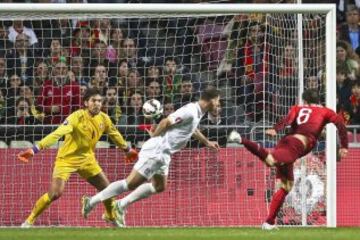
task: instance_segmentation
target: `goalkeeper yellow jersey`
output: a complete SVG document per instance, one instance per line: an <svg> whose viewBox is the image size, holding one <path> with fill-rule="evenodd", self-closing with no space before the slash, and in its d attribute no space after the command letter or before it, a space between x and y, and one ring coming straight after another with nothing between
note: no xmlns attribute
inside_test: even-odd
<svg viewBox="0 0 360 240"><path fill-rule="evenodd" d="M93 117L86 109L82 109L75 112L68 116L64 122L54 131L41 140L38 144L38 149L45 149L57 142L61 137L65 136L64 144L58 149L57 159L68 159L72 161L85 160L91 157L95 157L94 150L96 144L103 133L107 133L114 143L119 147L123 149L127 149L127 143L112 122L108 115L102 112Z"/></svg>

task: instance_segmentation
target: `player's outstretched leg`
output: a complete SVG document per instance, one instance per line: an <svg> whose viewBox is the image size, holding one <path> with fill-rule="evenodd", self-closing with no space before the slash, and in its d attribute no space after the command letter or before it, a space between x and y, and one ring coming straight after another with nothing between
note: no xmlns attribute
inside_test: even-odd
<svg viewBox="0 0 360 240"><path fill-rule="evenodd" d="M127 191L128 187L127 183L125 179L118 181L112 183L103 190L92 197L84 196L82 198L82 206L81 210L83 218L87 218L91 211L97 204L120 194Z"/></svg>
<svg viewBox="0 0 360 240"><path fill-rule="evenodd" d="M126 208L133 203L142 199L147 198L156 193L159 193L164 191L166 187L167 181L167 176L157 174L152 177L152 182L150 183L145 183L136 188L135 190L122 199L117 201L116 200L115 211L115 216L118 224L122 224L124 227L126 226L125 221Z"/></svg>
<svg viewBox="0 0 360 240"><path fill-rule="evenodd" d="M241 136L238 132L234 131L229 135L229 141L234 142L236 142L240 144L243 144L247 150L258 157L262 161L269 166L273 166L273 162L268 160L269 153L267 150L257 143L242 137Z"/></svg>
<svg viewBox="0 0 360 240"><path fill-rule="evenodd" d="M48 193L45 193L38 199L33 208L31 213L25 221L25 222L22 223L21 227L24 228L28 228L32 227L38 216L51 205L51 200Z"/></svg>

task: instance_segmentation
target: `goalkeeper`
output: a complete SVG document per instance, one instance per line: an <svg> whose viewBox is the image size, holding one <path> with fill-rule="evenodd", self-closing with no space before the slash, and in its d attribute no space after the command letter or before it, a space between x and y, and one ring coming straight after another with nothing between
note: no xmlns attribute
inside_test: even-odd
<svg viewBox="0 0 360 240"><path fill-rule="evenodd" d="M64 144L59 148L55 162L50 190L38 199L31 213L21 226L26 228L31 227L42 212L49 207L51 203L60 197L64 190L65 184L72 173L77 173L99 191L101 191L109 185L109 181L96 160L94 152L95 146L97 142L104 132L108 134L114 143L126 153L125 162L133 162L137 157L137 152L129 147L123 137L112 123L108 115L100 111L102 104L102 98L98 89L87 89L83 97L85 108L77 111L68 116L66 120L53 132L44 138L35 146L17 154L18 159L24 162L28 162L34 155L41 150L45 149L57 142L61 137L65 136ZM103 202L106 210L102 217L104 221L117 225L112 211L113 198Z"/></svg>

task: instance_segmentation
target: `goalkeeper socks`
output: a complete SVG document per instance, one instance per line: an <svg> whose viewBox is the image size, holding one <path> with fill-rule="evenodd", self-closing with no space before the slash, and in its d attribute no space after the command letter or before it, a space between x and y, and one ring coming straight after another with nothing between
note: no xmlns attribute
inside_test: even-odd
<svg viewBox="0 0 360 240"><path fill-rule="evenodd" d="M154 187L152 183L144 183L137 188L128 195L119 201L121 201L120 203L121 207L125 208L129 205L139 200L146 198L155 193L156 193L156 189Z"/></svg>
<svg viewBox="0 0 360 240"><path fill-rule="evenodd" d="M275 219L288 193L285 189L281 188L273 195L273 196L270 206L268 217L267 216L266 222L272 225L275 224Z"/></svg>
<svg viewBox="0 0 360 240"><path fill-rule="evenodd" d="M26 220L29 224L33 224L37 218L42 212L48 208L52 201L51 200L47 192L39 198L35 204L33 209L31 213L27 219Z"/></svg>
<svg viewBox="0 0 360 240"><path fill-rule="evenodd" d="M125 179L123 180L117 181L112 183L103 190L94 196L90 198L90 205L93 206L94 206L100 202L104 201L110 198L117 196L126 191L128 191L128 186L126 181Z"/></svg>
<svg viewBox="0 0 360 240"><path fill-rule="evenodd" d="M243 138L242 141L242 143L245 147L248 150L253 154L260 158L264 162L268 155L269 154L268 151L257 143L252 141L245 138Z"/></svg>

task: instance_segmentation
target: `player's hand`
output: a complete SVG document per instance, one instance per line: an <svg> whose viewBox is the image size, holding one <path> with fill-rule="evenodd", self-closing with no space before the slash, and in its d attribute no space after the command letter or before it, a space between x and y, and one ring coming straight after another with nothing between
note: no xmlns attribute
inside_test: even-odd
<svg viewBox="0 0 360 240"><path fill-rule="evenodd" d="M127 152L126 151L125 162L127 164L134 162L138 157L138 153L137 150L136 150L132 148Z"/></svg>
<svg viewBox="0 0 360 240"><path fill-rule="evenodd" d="M345 148L340 148L339 150L339 154L340 158L346 157L348 153L348 150Z"/></svg>
<svg viewBox="0 0 360 240"><path fill-rule="evenodd" d="M34 152L32 148L29 148L24 151L21 151L17 156L18 159L23 162L28 163L30 159L34 156Z"/></svg>
<svg viewBox="0 0 360 240"><path fill-rule="evenodd" d="M266 134L272 137L274 137L278 134L277 133L275 129L267 129L265 132Z"/></svg>
<svg viewBox="0 0 360 240"><path fill-rule="evenodd" d="M155 136L154 135L154 128L153 127L150 129L145 129L150 136L151 137Z"/></svg>
<svg viewBox="0 0 360 240"><path fill-rule="evenodd" d="M219 144L217 142L213 141L210 141L207 143L207 147L211 149L216 150L218 151L220 148Z"/></svg>

